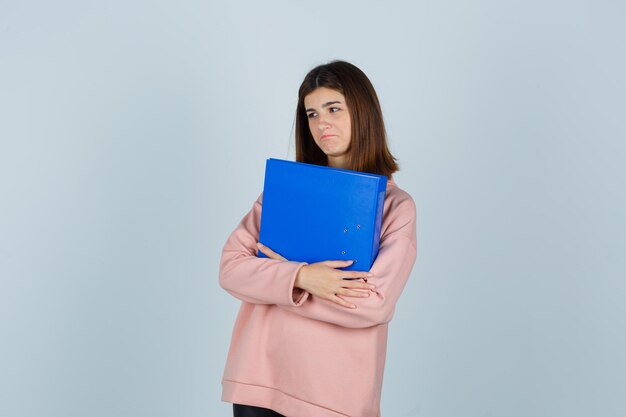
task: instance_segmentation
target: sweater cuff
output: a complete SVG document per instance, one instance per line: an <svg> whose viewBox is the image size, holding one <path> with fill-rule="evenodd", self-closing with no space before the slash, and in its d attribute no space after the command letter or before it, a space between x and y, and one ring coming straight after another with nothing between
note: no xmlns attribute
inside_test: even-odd
<svg viewBox="0 0 626 417"><path fill-rule="evenodd" d="M295 287L295 281L300 270L304 266L309 264L302 262L293 275L291 279L290 287L292 292L291 297L293 307L294 306L300 306L308 299L309 293L302 289Z"/></svg>

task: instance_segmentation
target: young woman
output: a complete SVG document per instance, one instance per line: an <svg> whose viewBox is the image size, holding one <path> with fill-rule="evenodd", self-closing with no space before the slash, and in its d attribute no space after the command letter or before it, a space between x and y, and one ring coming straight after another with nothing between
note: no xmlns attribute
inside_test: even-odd
<svg viewBox="0 0 626 417"><path fill-rule="evenodd" d="M296 116L296 160L302 162L386 175L388 179L378 256L369 271L343 271L352 261L330 260L312 264L287 260L258 241L262 206L262 194L225 243L220 264L220 285L242 303L234 328L223 379L222 400L234 403L234 417L273 416L304 417L380 417L380 400L386 349L388 323L414 264L416 256L416 220L415 205L410 195L398 187L391 177L399 168L388 149L380 104L370 81L362 71L348 62L335 61L311 69L300 86ZM269 258L257 258L257 249L261 249Z"/></svg>

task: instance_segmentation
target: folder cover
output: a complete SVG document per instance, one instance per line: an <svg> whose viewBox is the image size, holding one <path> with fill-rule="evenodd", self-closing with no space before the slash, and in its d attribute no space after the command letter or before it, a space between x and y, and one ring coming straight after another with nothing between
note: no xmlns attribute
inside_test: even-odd
<svg viewBox="0 0 626 417"><path fill-rule="evenodd" d="M384 202L387 182L386 176L316 165L270 158L266 163L260 231L260 242L291 261L313 263L328 260L354 260L354 264L342 269L349 270L369 271L378 253ZM258 257L267 257L259 250Z"/></svg>

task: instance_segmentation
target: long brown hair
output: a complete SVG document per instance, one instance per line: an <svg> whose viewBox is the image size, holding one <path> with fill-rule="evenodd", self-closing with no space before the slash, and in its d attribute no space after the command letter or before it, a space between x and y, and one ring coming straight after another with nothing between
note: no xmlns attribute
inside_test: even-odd
<svg viewBox="0 0 626 417"><path fill-rule="evenodd" d="M399 169L398 163L388 149L386 133L380 104L376 93L371 82L361 70L348 62L336 60L313 68L305 77L299 89L296 116L296 161L301 162L327 166L327 157L314 141L309 128L308 119L305 109L304 98L319 87L326 87L337 91L344 95L351 117L351 140L348 158L350 170L373 173L389 177Z"/></svg>

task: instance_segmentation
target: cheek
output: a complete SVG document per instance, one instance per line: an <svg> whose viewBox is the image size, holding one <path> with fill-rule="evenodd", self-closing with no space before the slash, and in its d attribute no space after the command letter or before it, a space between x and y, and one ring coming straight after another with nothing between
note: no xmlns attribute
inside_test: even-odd
<svg viewBox="0 0 626 417"><path fill-rule="evenodd" d="M350 119L346 119L342 125L342 129L343 129L345 135L349 136L351 132L351 124Z"/></svg>

